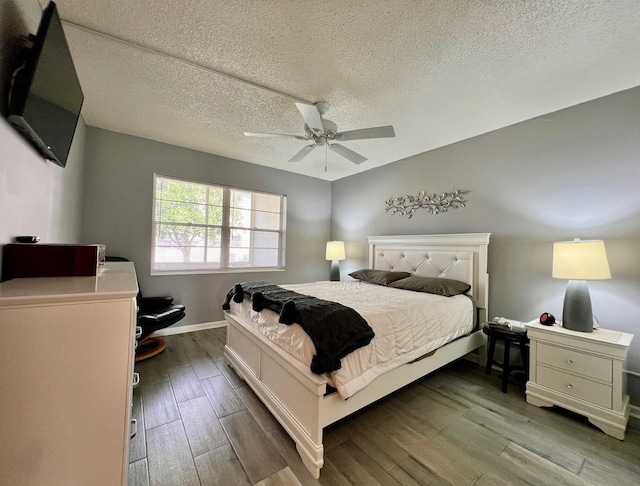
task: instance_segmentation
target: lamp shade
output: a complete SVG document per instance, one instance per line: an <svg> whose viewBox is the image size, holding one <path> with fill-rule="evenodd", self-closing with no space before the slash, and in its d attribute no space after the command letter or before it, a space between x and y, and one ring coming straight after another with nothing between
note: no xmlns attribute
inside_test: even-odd
<svg viewBox="0 0 640 486"><path fill-rule="evenodd" d="M572 280L599 280L610 279L611 275L603 240L597 240L585 241L575 240L577 241L558 242L554 243L553 254L553 265L552 274L553 278Z"/></svg>
<svg viewBox="0 0 640 486"><path fill-rule="evenodd" d="M345 250L343 241L331 241L327 242L326 251L326 260L345 260Z"/></svg>

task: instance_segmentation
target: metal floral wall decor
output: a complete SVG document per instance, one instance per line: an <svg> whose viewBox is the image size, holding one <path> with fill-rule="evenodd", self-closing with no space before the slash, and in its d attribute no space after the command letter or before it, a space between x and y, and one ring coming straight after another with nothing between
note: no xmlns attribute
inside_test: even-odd
<svg viewBox="0 0 640 486"><path fill-rule="evenodd" d="M388 199L385 203L386 205L385 211L392 214L407 215L410 219L417 209L425 209L432 214L437 214L448 211L450 209L464 208L467 200L462 196L470 191L463 190L454 190L453 192L437 194L430 194L422 191L415 195L407 195Z"/></svg>

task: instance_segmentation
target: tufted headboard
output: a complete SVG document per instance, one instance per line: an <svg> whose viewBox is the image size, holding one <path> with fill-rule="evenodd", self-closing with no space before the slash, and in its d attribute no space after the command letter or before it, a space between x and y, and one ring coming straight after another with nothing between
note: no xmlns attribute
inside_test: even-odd
<svg viewBox="0 0 640 486"><path fill-rule="evenodd" d="M488 249L490 233L470 233L462 234L383 236L369 236L369 268L384 270L405 271L417 276L449 278L462 281L471 285L470 293L476 300L479 308L483 309L486 319L488 306L488 275L487 271Z"/></svg>

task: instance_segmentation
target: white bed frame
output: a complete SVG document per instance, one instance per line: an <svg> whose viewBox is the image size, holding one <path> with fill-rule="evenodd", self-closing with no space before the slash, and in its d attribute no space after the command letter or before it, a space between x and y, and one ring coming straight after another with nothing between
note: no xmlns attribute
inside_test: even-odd
<svg viewBox="0 0 640 486"><path fill-rule="evenodd" d="M341 400L336 392L325 396L327 382L324 377L312 373L309 368L270 341L258 331L230 312L226 312L227 328L227 342L224 353L225 359L249 385L294 440L302 461L315 478L319 478L324 452L322 441L323 428L457 359L478 349L476 360L483 365L486 358L484 333L476 332L446 344L429 357L403 365L378 377L365 388L346 400ZM465 281L472 286L471 292L480 310L480 321L486 320L488 304L488 283L487 262L489 233L414 236L369 236L369 268L408 271L416 275L452 278Z"/></svg>

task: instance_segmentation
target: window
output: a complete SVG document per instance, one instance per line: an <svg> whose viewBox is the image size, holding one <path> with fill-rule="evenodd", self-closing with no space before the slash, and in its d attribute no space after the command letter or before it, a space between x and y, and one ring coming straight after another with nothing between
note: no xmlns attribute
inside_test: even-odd
<svg viewBox="0 0 640 486"><path fill-rule="evenodd" d="M151 273L201 273L235 271L275 270L284 268L284 249L286 196L263 193L237 188L199 183L161 176L156 174L154 180L153 240Z"/></svg>

